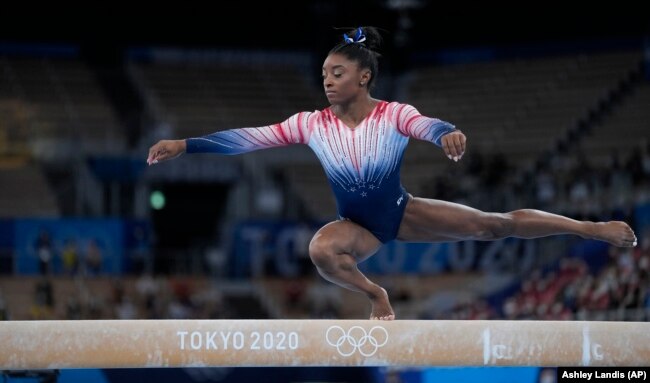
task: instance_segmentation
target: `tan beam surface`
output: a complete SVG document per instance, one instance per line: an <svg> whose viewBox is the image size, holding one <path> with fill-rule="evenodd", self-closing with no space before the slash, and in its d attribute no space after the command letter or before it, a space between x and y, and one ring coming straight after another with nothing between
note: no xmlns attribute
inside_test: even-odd
<svg viewBox="0 0 650 383"><path fill-rule="evenodd" d="M404 320L388 322L361 320L91 320L85 321L0 321L0 369L121 368L210 366L382 366L386 365L417 366L582 366L650 366L650 323L632 322L522 321L418 321Z"/></svg>

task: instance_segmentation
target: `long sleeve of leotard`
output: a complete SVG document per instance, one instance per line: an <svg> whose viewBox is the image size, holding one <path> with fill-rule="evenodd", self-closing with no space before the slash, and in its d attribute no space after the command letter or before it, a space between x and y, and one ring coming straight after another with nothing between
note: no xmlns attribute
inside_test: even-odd
<svg viewBox="0 0 650 383"><path fill-rule="evenodd" d="M455 126L449 123L436 118L432 118L421 115L413 106L406 104L400 104L397 108L396 112L397 126L398 131L404 135L418 139L431 142L438 146L441 146L441 138L446 134L455 130Z"/></svg>
<svg viewBox="0 0 650 383"><path fill-rule="evenodd" d="M292 116L283 122L277 124L260 127L242 128L226 130L213 133L205 136L186 139L186 153L213 153L231 155L249 152L261 149L288 145L293 144L304 144L308 143L310 133L308 120L312 113L306 112L301 112Z"/></svg>

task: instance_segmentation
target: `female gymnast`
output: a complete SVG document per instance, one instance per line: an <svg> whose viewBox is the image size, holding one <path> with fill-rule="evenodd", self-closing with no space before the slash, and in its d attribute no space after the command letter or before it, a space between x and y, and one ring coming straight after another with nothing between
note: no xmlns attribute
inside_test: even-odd
<svg viewBox="0 0 650 383"><path fill-rule="evenodd" d="M178 140L161 140L150 148L147 161L149 165L177 157L183 153L214 153L231 155L291 144L306 144L312 149L322 164L336 199L339 219L325 225L314 235L309 247L310 256L318 271L324 278L345 288L364 293L372 303L371 319L393 320L395 316L385 289L369 280L356 265L374 254L384 243L394 240L417 242L438 242L472 240L495 240L508 237L534 238L563 234L574 234L585 238L605 241L616 246L629 247L636 246L636 235L627 224L619 221L601 222L580 221L537 210L525 209L502 213L484 212L459 204L438 200L414 197L403 188L400 181L400 167L404 151L410 137L431 142L442 148L449 159L458 162L466 151L466 135L450 123L421 115L412 105L375 99L370 94L370 89L378 74L378 48L382 38L374 27L361 27L343 35L343 39L331 49L322 66L323 89L331 106L319 111L297 113L283 122L263 127L234 129L218 132L201 137Z"/></svg>

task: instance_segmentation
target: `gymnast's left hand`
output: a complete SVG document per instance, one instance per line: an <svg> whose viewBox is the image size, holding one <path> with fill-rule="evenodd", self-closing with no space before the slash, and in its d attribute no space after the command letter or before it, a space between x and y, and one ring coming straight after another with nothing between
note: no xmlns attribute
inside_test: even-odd
<svg viewBox="0 0 650 383"><path fill-rule="evenodd" d="M441 139L442 148L449 159L456 162L461 159L465 151L466 145L466 137L461 131L457 130L444 135Z"/></svg>

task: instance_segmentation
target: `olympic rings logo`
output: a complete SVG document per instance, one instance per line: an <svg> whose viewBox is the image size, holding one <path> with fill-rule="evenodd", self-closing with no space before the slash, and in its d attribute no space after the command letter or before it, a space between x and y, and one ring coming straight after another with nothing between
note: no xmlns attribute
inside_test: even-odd
<svg viewBox="0 0 650 383"><path fill-rule="evenodd" d="M385 345L388 340L388 334L386 329L380 326L373 326L368 333L364 328L357 326L353 326L346 332L342 327L334 325L328 328L326 335L326 340L329 345L335 347L341 356L347 357L353 355L357 350L363 357L369 357L375 354L379 348Z"/></svg>

